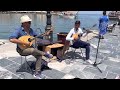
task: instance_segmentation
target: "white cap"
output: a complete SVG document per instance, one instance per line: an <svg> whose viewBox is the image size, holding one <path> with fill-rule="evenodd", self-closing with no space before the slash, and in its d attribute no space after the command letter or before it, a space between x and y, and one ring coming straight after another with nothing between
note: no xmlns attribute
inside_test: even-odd
<svg viewBox="0 0 120 90"><path fill-rule="evenodd" d="M33 20L29 18L28 15L25 15L20 18L20 23L22 23L31 21Z"/></svg>

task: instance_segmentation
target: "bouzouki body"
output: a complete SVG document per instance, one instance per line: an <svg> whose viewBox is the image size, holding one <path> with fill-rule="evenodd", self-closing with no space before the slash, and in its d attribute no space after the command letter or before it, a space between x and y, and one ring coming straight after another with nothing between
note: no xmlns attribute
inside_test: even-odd
<svg viewBox="0 0 120 90"><path fill-rule="evenodd" d="M36 40L32 40L31 42L28 40L34 38L33 36L27 35L25 36L23 36L18 39L23 42L30 42L30 45L29 47L23 44L18 44L19 48L23 50L24 49L26 49L32 46L35 41Z"/></svg>
<svg viewBox="0 0 120 90"><path fill-rule="evenodd" d="M35 37L28 35L24 35L26 36L21 36L18 40L22 41L23 42L30 42L30 46L29 47L23 44L18 44L19 48L23 50L28 48L32 46L33 44L34 42L35 44L35 38L39 37L37 36ZM48 31L47 31L44 33L38 36L45 36L46 34L46 33L50 32L49 33L54 30L50 30Z"/></svg>
<svg viewBox="0 0 120 90"><path fill-rule="evenodd" d="M75 34L74 34L71 36L75 39L78 39L79 38L79 34L77 33Z"/></svg>

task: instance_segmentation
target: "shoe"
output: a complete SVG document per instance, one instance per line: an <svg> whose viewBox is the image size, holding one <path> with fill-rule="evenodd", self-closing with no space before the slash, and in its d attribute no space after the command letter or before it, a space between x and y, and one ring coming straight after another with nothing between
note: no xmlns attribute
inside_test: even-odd
<svg viewBox="0 0 120 90"><path fill-rule="evenodd" d="M85 61L89 63L91 64L94 64L94 62L93 62L89 59Z"/></svg>
<svg viewBox="0 0 120 90"><path fill-rule="evenodd" d="M63 57L57 57L58 61L61 62L63 61Z"/></svg>
<svg viewBox="0 0 120 90"><path fill-rule="evenodd" d="M51 59L52 57L53 59L53 55L48 53L44 53L46 54L44 56Z"/></svg>
<svg viewBox="0 0 120 90"><path fill-rule="evenodd" d="M120 79L120 77L117 75L115 79Z"/></svg>
<svg viewBox="0 0 120 90"><path fill-rule="evenodd" d="M100 39L104 39L104 38L101 34L99 37Z"/></svg>
<svg viewBox="0 0 120 90"><path fill-rule="evenodd" d="M103 35L101 38L102 39L104 39Z"/></svg>
<svg viewBox="0 0 120 90"><path fill-rule="evenodd" d="M90 44L92 47L96 49L98 47L96 45L92 44Z"/></svg>
<svg viewBox="0 0 120 90"><path fill-rule="evenodd" d="M33 76L37 79L45 79L45 76L42 74L37 72L36 74L35 72Z"/></svg>

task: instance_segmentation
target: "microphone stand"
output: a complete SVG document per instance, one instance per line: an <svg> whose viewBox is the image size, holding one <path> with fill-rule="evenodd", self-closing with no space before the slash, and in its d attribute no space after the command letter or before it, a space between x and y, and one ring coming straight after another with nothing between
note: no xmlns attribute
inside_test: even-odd
<svg viewBox="0 0 120 90"><path fill-rule="evenodd" d="M103 62L97 63L97 61L98 53L100 41L100 39L102 38L98 37L99 38L98 43L96 56L94 64L91 64L95 67L102 73L102 72L98 67L97 65L101 64ZM87 31L84 27L83 30L86 30L87 33L87 42L88 40L88 33L92 31L89 31L89 30L97 25L96 23L95 25L94 25L89 29Z"/></svg>
<svg viewBox="0 0 120 90"><path fill-rule="evenodd" d="M97 63L98 52L99 48L100 40L102 38L99 37L97 49L96 57L95 61L93 65L95 67L102 73L102 72L98 67L97 65L101 64L102 62Z"/></svg>

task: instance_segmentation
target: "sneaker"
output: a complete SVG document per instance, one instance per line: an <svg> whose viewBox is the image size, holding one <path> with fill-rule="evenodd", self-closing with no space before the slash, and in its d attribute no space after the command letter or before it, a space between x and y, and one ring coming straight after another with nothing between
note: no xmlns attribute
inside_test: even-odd
<svg viewBox="0 0 120 90"><path fill-rule="evenodd" d="M104 39L103 35L101 38L102 39Z"/></svg>
<svg viewBox="0 0 120 90"><path fill-rule="evenodd" d="M93 62L89 59L85 61L89 63L91 64L94 64L94 62Z"/></svg>
<svg viewBox="0 0 120 90"><path fill-rule="evenodd" d="M44 53L46 54L44 56L51 59L52 57L53 59L53 55L48 53Z"/></svg>
<svg viewBox="0 0 120 90"><path fill-rule="evenodd" d="M33 76L37 79L45 79L45 76L43 74L39 73L35 73Z"/></svg>
<svg viewBox="0 0 120 90"><path fill-rule="evenodd" d="M117 75L115 79L120 79L119 75Z"/></svg>
<svg viewBox="0 0 120 90"><path fill-rule="evenodd" d="M100 39L104 39L104 38L101 34L99 37Z"/></svg>
<svg viewBox="0 0 120 90"><path fill-rule="evenodd" d="M96 45L92 44L90 44L92 47L96 49L98 47Z"/></svg>

